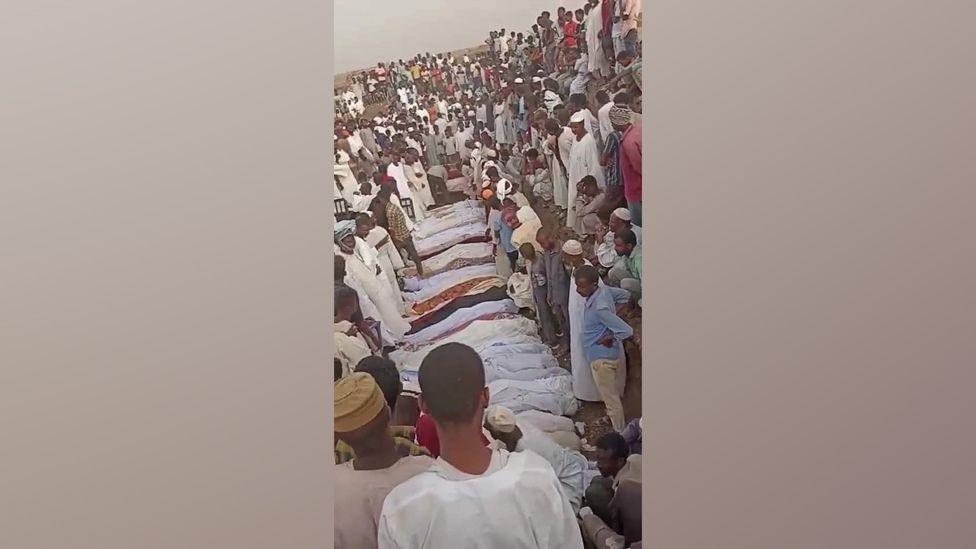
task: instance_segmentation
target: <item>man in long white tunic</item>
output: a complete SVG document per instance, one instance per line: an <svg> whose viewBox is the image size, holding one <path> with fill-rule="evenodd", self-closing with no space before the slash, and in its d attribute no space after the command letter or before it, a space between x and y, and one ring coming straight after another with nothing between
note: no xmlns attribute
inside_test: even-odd
<svg viewBox="0 0 976 549"><path fill-rule="evenodd" d="M378 226L368 213L362 213L356 216L356 228L357 246L360 241L365 242L368 254L375 255L380 266L390 285L395 298L395 303L401 315L405 313L406 308L396 275L396 270L406 267L403 260L392 243L386 230Z"/></svg>
<svg viewBox="0 0 976 549"><path fill-rule="evenodd" d="M402 198L410 198L413 205L414 217L418 222L423 220L426 216L426 209L421 207L422 201L422 197L411 189L405 170L405 165L402 161L400 154L395 151L391 153L391 162L387 167L387 175L395 180L397 185L397 194Z"/></svg>
<svg viewBox="0 0 976 549"><path fill-rule="evenodd" d="M602 402L603 399L594 380L590 362L587 358L582 339L582 328L585 303L585 299L577 291L575 277L570 272L570 286L568 311L570 320L571 360L572 384L574 394L578 400L590 402ZM591 265L589 261L583 259L583 247L577 240L569 240L562 246L566 263L573 271L583 265ZM619 394L623 394L626 382L626 367L625 358L621 358L621 364L617 371L616 388ZM621 342L615 342L621 346L619 356L624 357ZM601 279L599 286L604 285Z"/></svg>
<svg viewBox="0 0 976 549"><path fill-rule="evenodd" d="M570 127L576 139L572 146L568 166L569 173L567 227L574 227L576 223L576 208L577 186L584 177L589 175L594 177L600 190L604 190L606 186L605 174L600 163L600 152L595 139L589 131L585 115L580 111L573 115L570 121Z"/></svg>
<svg viewBox="0 0 976 549"><path fill-rule="evenodd" d="M410 329L410 324L400 315L396 302L396 298L389 282L378 263L378 258L369 252L366 243L355 237L355 222L350 219L335 223L334 234L337 254L344 258L346 265L346 272L366 294L378 310L382 324L389 330L394 342L400 341Z"/></svg>
<svg viewBox="0 0 976 549"><path fill-rule="evenodd" d="M420 159L418 150L414 149L408 149L405 154L404 161L404 171L413 194L419 201L419 203L415 202L415 209L422 209L426 218L428 209L436 204L431 190L426 171Z"/></svg>

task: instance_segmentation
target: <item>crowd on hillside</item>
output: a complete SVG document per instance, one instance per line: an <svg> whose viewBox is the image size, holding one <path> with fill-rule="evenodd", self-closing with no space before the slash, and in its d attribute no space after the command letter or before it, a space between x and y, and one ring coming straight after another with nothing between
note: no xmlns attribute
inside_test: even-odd
<svg viewBox="0 0 976 549"><path fill-rule="evenodd" d="M335 322L336 548L641 547L641 416L624 411L627 358L623 342L637 337L631 321L640 317L642 266L641 10L639 0L589 0L582 8L542 12L530 29L492 31L476 54L420 54L406 61L386 62L353 77L347 89L337 92L335 138ZM582 403L603 403L607 433L588 441L584 426L570 419Z"/></svg>

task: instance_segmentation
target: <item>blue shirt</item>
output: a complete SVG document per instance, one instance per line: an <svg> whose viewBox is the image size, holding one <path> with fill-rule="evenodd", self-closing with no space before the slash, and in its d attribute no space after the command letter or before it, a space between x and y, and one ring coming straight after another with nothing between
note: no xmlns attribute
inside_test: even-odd
<svg viewBox="0 0 976 549"><path fill-rule="evenodd" d="M581 333L581 338L588 362L592 362L596 360L615 360L619 358L619 348L616 343L607 348L597 342L609 333L613 335L615 340L621 342L633 335L633 329L625 322L617 316L615 309L616 303L626 303L630 298L629 291L607 286L600 286L595 293L588 298L584 304L583 325Z"/></svg>
<svg viewBox="0 0 976 549"><path fill-rule="evenodd" d="M511 238L514 231L506 223L502 222L500 215L493 218L491 222L491 227L494 232L498 233L501 246L504 252L509 253L517 251L517 247L511 242Z"/></svg>

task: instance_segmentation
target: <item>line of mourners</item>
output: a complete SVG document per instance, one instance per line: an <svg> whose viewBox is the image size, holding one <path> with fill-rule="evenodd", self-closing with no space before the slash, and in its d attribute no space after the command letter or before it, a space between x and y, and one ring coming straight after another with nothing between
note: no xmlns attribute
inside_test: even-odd
<svg viewBox="0 0 976 549"><path fill-rule="evenodd" d="M639 377L627 376L628 366L640 368L638 327L641 307L641 14L638 0L590 0L581 9L542 13L527 32L492 31L484 46L458 54L424 54L355 73L336 90L335 225L335 546L342 548L641 547L641 414L624 395L639 392Z"/></svg>

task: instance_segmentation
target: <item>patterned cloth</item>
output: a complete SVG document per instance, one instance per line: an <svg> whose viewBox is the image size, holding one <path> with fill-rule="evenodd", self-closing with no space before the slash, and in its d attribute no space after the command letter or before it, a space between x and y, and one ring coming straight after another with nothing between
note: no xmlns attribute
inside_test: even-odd
<svg viewBox="0 0 976 549"><path fill-rule="evenodd" d="M608 159L606 169L607 188L623 186L623 182L620 165L620 158L621 132L615 131L607 137L603 155Z"/></svg>
<svg viewBox="0 0 976 549"><path fill-rule="evenodd" d="M393 436L396 448L401 457L425 455L430 456L430 452L425 448L413 442L415 435L415 428L411 426L390 426L390 435ZM335 463L340 464L351 461L355 458L355 454L352 448L342 441L337 439L335 447Z"/></svg>
<svg viewBox="0 0 976 549"><path fill-rule="evenodd" d="M398 242L402 242L410 238L410 231L403 211L391 202L386 205L385 211L387 218L388 227L387 229L391 237Z"/></svg>

